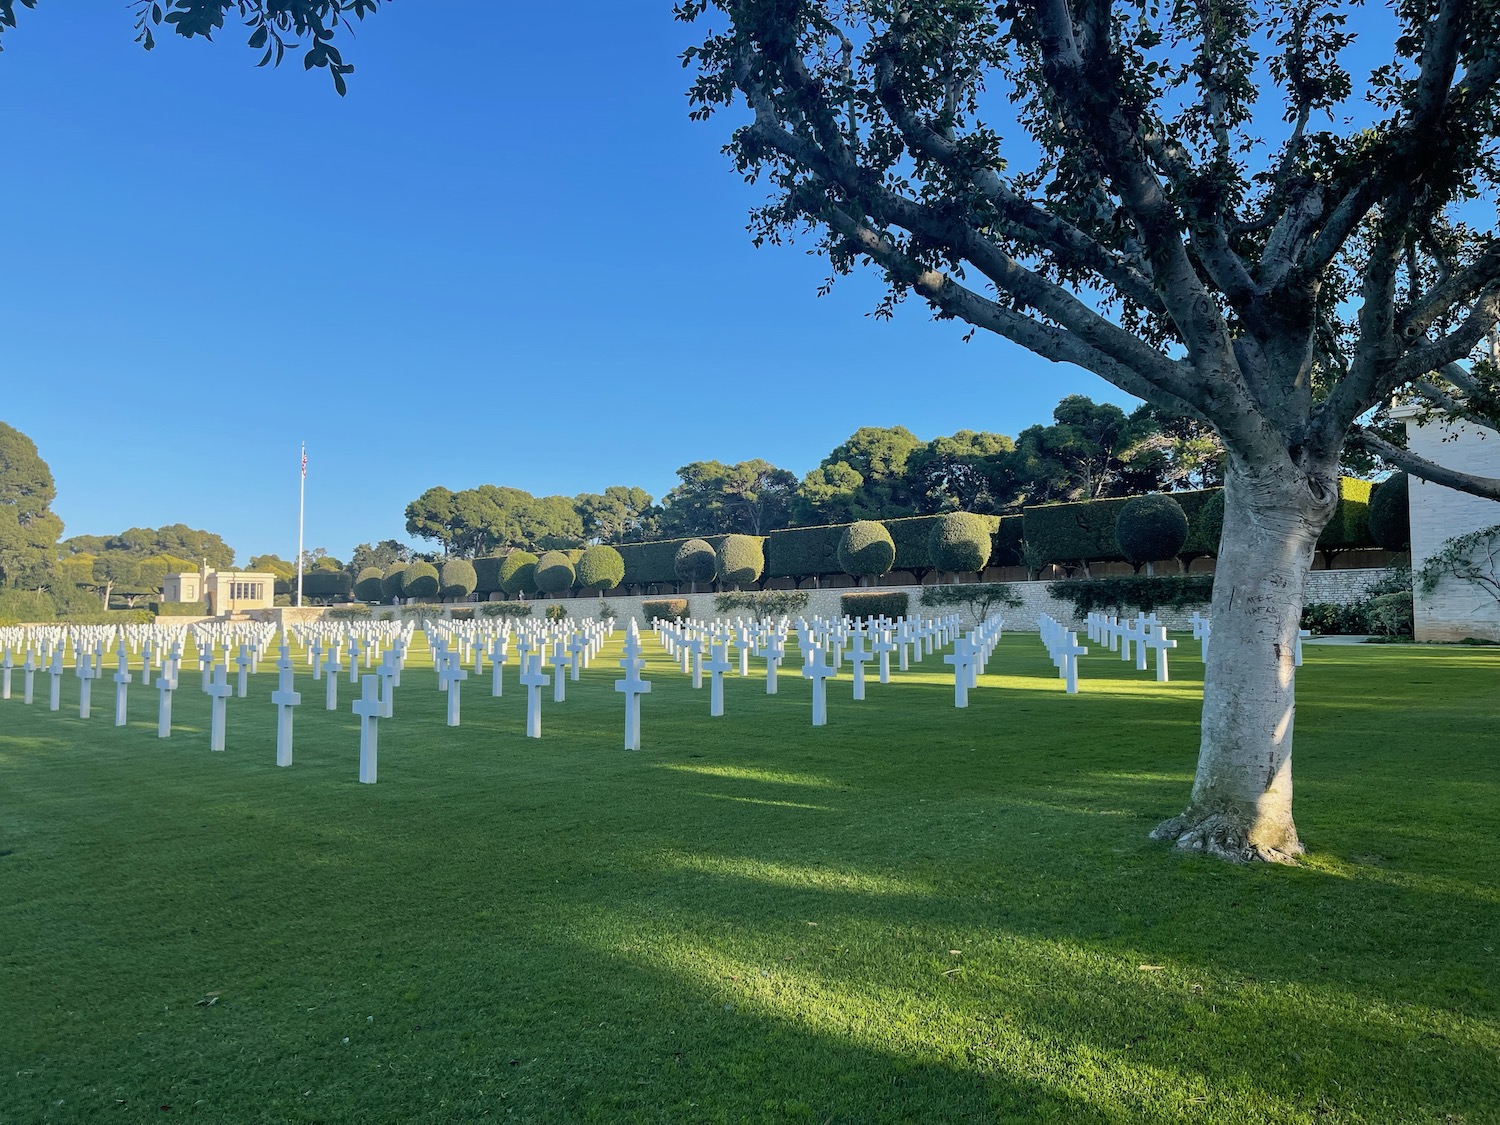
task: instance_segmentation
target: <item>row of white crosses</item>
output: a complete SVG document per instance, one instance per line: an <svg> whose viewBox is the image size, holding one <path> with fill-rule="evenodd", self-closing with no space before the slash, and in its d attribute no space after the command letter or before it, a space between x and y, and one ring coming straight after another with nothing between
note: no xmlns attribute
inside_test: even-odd
<svg viewBox="0 0 1500 1125"><path fill-rule="evenodd" d="M1003 636L1004 625L1003 618L991 617L983 621L973 630L955 639L953 653L943 657L943 662L953 666L955 682L955 708L968 707L968 691L978 686L978 677L984 673L989 659Z"/></svg>
<svg viewBox="0 0 1500 1125"><path fill-rule="evenodd" d="M1078 694L1078 657L1088 653L1088 648L1079 645L1076 632L1069 630L1049 615L1041 614L1039 620L1039 632L1051 658L1059 673L1059 677L1064 680L1067 694Z"/></svg>
<svg viewBox="0 0 1500 1125"><path fill-rule="evenodd" d="M1098 613L1090 613L1087 617L1087 636L1092 642L1105 645L1109 652L1119 651L1121 661L1130 661L1133 652L1137 671L1147 671L1147 650L1155 653L1154 663L1157 682L1169 682L1168 651L1177 647L1177 641L1168 637L1166 627L1153 615L1139 614L1134 621Z"/></svg>

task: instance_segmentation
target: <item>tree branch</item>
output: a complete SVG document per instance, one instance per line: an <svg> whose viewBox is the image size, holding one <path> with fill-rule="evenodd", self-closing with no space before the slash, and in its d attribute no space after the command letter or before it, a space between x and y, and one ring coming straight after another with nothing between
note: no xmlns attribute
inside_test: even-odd
<svg viewBox="0 0 1500 1125"><path fill-rule="evenodd" d="M1500 479L1482 477L1446 467L1393 445L1367 429L1357 428L1351 434L1351 438L1388 461L1415 476L1474 496L1500 501Z"/></svg>

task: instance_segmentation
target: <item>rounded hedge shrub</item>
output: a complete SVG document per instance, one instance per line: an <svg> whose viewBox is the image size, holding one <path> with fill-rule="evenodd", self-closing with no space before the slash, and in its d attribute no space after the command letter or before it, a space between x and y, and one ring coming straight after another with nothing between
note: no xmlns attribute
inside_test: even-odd
<svg viewBox="0 0 1500 1125"><path fill-rule="evenodd" d="M384 595L383 586L383 571L377 567L367 567L360 571L355 581L354 590L355 596L362 601L375 602L381 601Z"/></svg>
<svg viewBox="0 0 1500 1125"><path fill-rule="evenodd" d="M715 562L718 575L722 581L738 586L755 583L766 569L763 544L759 537L740 534L730 534L718 546Z"/></svg>
<svg viewBox="0 0 1500 1125"><path fill-rule="evenodd" d="M1154 494L1133 498L1122 506L1116 519L1115 536L1122 554L1134 565L1172 558L1180 552L1188 537L1189 527L1185 512L1176 500L1166 495Z"/></svg>
<svg viewBox="0 0 1500 1125"><path fill-rule="evenodd" d="M1369 501L1368 519L1371 536L1379 546L1389 551L1400 551L1408 548L1410 543L1409 478L1407 472L1397 472L1376 487Z"/></svg>
<svg viewBox="0 0 1500 1125"><path fill-rule="evenodd" d="M543 552L537 560L535 567L535 583L538 590L544 593L553 594L561 593L572 587L576 577L573 563L565 552L554 550Z"/></svg>
<svg viewBox="0 0 1500 1125"><path fill-rule="evenodd" d="M624 578L625 564L620 552L608 545L596 545L585 549L577 564L576 573L578 585L584 588L606 590L616 588Z"/></svg>
<svg viewBox="0 0 1500 1125"><path fill-rule="evenodd" d="M308 598L328 599L347 596L352 588L352 577L344 570L331 571L320 569L315 569L304 573L303 582L303 593Z"/></svg>
<svg viewBox="0 0 1500 1125"><path fill-rule="evenodd" d="M534 593L536 589L535 576L537 556L527 551L514 551L506 556L500 566L499 577L501 588L506 594L513 596L525 593Z"/></svg>
<svg viewBox="0 0 1500 1125"><path fill-rule="evenodd" d="M439 573L437 567L427 562L413 562L406 567L401 579L402 597L419 599L432 598L438 595L440 587Z"/></svg>
<svg viewBox="0 0 1500 1125"><path fill-rule="evenodd" d="M403 577L407 568L408 564L404 563L394 563L383 572L381 580L381 592L382 600L390 601L401 594L403 586Z"/></svg>
<svg viewBox="0 0 1500 1125"><path fill-rule="evenodd" d="M443 565L440 571L440 592L443 598L465 598L473 594L477 586L477 575L473 563L463 559L448 559Z"/></svg>
<svg viewBox="0 0 1500 1125"><path fill-rule="evenodd" d="M1205 503L1198 517L1200 538L1203 543L1212 545L1212 554L1217 555L1223 529L1225 506L1225 495L1222 488Z"/></svg>
<svg viewBox="0 0 1500 1125"><path fill-rule="evenodd" d="M716 552L710 544L702 539L694 538L686 541L679 547L674 559L674 571L680 580L695 584L702 582L710 582L716 577L718 562Z"/></svg>
<svg viewBox="0 0 1500 1125"><path fill-rule="evenodd" d="M982 571L991 553L991 537L988 525L982 517L971 513L956 512L944 515L933 527L929 539L929 553L933 564L939 571L953 573Z"/></svg>
<svg viewBox="0 0 1500 1125"><path fill-rule="evenodd" d="M864 520L849 524L841 537L837 551L838 560L846 573L857 578L874 578L888 573L893 566L896 552L893 538L885 525L876 521Z"/></svg>

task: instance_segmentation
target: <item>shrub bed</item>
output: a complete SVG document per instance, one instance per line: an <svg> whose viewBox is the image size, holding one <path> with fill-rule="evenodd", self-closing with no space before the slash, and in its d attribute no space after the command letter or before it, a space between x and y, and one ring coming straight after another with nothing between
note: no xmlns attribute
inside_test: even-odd
<svg viewBox="0 0 1500 1125"><path fill-rule="evenodd" d="M1155 577L1125 577L1069 580L1049 583L1047 589L1053 597L1071 603L1080 616L1098 610L1133 609L1148 613L1157 608L1180 609L1190 606L1205 605L1212 599L1213 575L1175 575Z"/></svg>
<svg viewBox="0 0 1500 1125"><path fill-rule="evenodd" d="M796 613L806 608L810 599L808 591L791 590L787 591L774 590L768 591L730 592L717 595L713 601L717 612L726 613L742 610L750 611L761 617L777 617Z"/></svg>
<svg viewBox="0 0 1500 1125"><path fill-rule="evenodd" d="M688 613L688 600L680 599L648 599L642 601L642 610L649 624L658 620L677 621L685 619Z"/></svg>
<svg viewBox="0 0 1500 1125"><path fill-rule="evenodd" d="M491 618L524 618L532 616L532 603L521 601L517 602L489 602L483 603L477 607L477 611L480 616Z"/></svg>
<svg viewBox="0 0 1500 1125"><path fill-rule="evenodd" d="M887 617L892 619L906 616L909 606L909 594L904 591L857 591L841 595L840 602L841 611L844 615L857 618Z"/></svg>

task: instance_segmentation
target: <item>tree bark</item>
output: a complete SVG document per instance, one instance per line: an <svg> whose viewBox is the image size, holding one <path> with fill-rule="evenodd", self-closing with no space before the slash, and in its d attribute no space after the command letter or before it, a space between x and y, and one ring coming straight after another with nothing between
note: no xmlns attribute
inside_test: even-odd
<svg viewBox="0 0 1500 1125"><path fill-rule="evenodd" d="M1238 861L1294 862L1303 849L1292 816L1292 754L1295 701L1294 652L1306 585L1318 536L1336 506L1337 491L1299 472L1250 474L1232 461L1226 480L1224 525L1212 597L1212 631L1205 674L1200 753L1189 807L1180 815L1159 825L1150 835L1180 847ZM1336 480L1336 470L1330 470L1321 480Z"/></svg>

